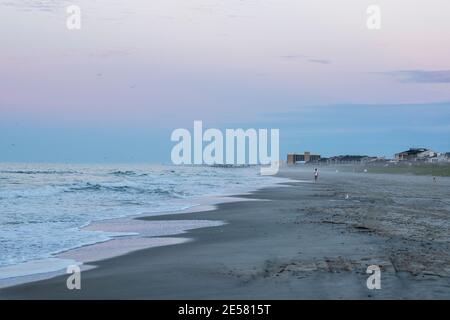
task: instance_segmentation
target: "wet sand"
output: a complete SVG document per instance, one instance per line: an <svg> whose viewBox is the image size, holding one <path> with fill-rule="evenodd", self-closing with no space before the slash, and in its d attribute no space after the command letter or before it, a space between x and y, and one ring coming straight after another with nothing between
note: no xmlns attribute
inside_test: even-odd
<svg viewBox="0 0 450 320"><path fill-rule="evenodd" d="M296 299L315 298L320 299L435 298L450 299L450 178L441 178L434 182L431 177L358 173L343 173L322 169L318 183L312 183L311 168L283 169L279 176L302 180L289 182L285 186L266 188L243 197L253 201L230 202L218 205L216 210L190 213L139 218L142 223L153 220L209 220L226 221L226 225L190 230L179 238L192 238L189 242L141 250L117 257L91 263L99 268L81 272L82 290L67 290L66 276L0 289L0 299L107 299L111 298L128 299ZM374 264L381 267L381 290L370 290L366 288L367 267Z"/></svg>

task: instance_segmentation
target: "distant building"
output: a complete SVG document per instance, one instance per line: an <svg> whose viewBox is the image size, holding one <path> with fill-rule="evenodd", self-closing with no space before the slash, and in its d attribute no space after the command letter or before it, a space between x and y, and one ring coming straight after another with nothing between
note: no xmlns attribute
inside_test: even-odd
<svg viewBox="0 0 450 320"><path fill-rule="evenodd" d="M339 155L341 156L336 156L328 158L326 161L327 164L361 164L378 161L383 160L384 162L384 159L376 157L371 157L364 155Z"/></svg>
<svg viewBox="0 0 450 320"><path fill-rule="evenodd" d="M287 164L307 163L309 163L314 162L312 163L318 162L321 158L321 156L317 154L311 154L310 152L306 151L303 154L291 153L287 155Z"/></svg>
<svg viewBox="0 0 450 320"><path fill-rule="evenodd" d="M410 148L409 150L405 151L395 154L395 159L398 161L424 161L428 158L436 157L437 156L436 152L433 151L429 149L423 148Z"/></svg>
<svg viewBox="0 0 450 320"><path fill-rule="evenodd" d="M435 156L427 158L427 162L434 163L443 163L450 162L450 153L437 153Z"/></svg>

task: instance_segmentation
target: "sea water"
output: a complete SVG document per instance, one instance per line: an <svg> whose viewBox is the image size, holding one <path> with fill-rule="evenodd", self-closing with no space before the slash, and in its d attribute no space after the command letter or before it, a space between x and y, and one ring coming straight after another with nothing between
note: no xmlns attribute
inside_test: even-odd
<svg viewBox="0 0 450 320"><path fill-rule="evenodd" d="M92 222L107 219L139 214L165 212L185 209L193 204L184 201L195 197L242 192L273 182L273 178L260 176L258 167L224 168L202 166L190 167L177 166L121 165L75 165L53 164L0 164L0 268L43 259L51 259L54 254L94 243L102 242L121 235L113 232L94 231L82 228Z"/></svg>

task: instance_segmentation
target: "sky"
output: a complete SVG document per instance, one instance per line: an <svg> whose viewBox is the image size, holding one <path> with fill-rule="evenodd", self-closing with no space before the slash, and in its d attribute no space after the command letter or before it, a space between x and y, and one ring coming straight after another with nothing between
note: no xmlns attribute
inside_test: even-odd
<svg viewBox="0 0 450 320"><path fill-rule="evenodd" d="M192 129L194 120L202 120L206 128L276 128L280 130L281 155L307 150L327 156L341 154L362 154L392 157L394 153L413 147L427 147L439 151L450 152L450 2L446 0L340 0L300 1L296 0L39 0L0 0L0 162L133 162L170 163L171 132L178 128ZM381 30L367 29L367 6L377 4L381 11ZM67 30L68 5L78 5L81 10L81 30Z"/></svg>

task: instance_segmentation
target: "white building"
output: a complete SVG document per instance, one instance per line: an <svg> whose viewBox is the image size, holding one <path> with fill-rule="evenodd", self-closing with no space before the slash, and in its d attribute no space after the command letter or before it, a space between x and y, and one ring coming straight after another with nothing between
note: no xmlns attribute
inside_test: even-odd
<svg viewBox="0 0 450 320"><path fill-rule="evenodd" d="M427 158L427 162L434 163L443 163L450 162L450 153L437 153L435 156Z"/></svg>

